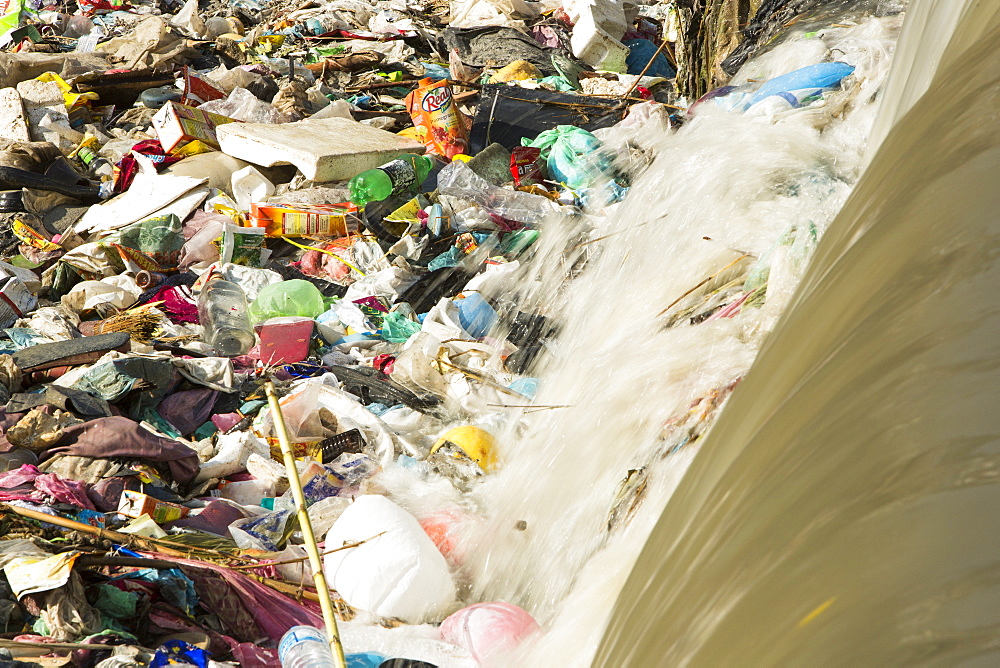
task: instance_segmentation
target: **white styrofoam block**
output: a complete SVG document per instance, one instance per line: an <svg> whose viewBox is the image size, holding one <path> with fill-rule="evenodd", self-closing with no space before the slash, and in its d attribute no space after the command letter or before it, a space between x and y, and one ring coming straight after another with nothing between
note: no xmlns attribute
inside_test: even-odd
<svg viewBox="0 0 1000 668"><path fill-rule="evenodd" d="M69 129L69 120L62 92L55 82L43 82L32 79L18 82L16 92L21 96L31 138L36 141L50 141L66 153L75 148L71 141L62 137L58 132L46 128L42 122L47 117L52 123Z"/></svg>
<svg viewBox="0 0 1000 668"><path fill-rule="evenodd" d="M588 13L584 13L574 27L571 37L571 46L574 56L596 69L622 73L627 70L626 60L630 52L629 48L595 22L594 17Z"/></svg>
<svg viewBox="0 0 1000 668"><path fill-rule="evenodd" d="M15 141L30 141L30 137L20 94L13 88L0 89L0 138Z"/></svg>
<svg viewBox="0 0 1000 668"><path fill-rule="evenodd" d="M361 172L378 166L406 153L422 154L425 150L424 144L347 119L335 117L323 119L310 119L286 124L267 124L233 123L219 126L216 131L221 150L228 155L262 166L289 164L296 166L307 179L320 182L346 180Z"/></svg>

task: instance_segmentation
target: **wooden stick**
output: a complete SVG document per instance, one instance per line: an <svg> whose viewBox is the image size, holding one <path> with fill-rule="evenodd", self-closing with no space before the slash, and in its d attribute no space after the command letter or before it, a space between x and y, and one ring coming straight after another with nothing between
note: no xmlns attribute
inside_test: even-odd
<svg viewBox="0 0 1000 668"><path fill-rule="evenodd" d="M32 510L6 504L0 504L0 508L4 509L24 517L96 536L100 538L128 545L135 544L144 544L151 547L144 548L172 556L190 558L189 553L178 550L162 545L161 541L94 527L90 525Z"/></svg>
<svg viewBox="0 0 1000 668"><path fill-rule="evenodd" d="M272 419L283 457L290 486L297 508L298 517L313 574L313 579L319 595L319 602L322 612L331 649L338 668L347 668L343 647L339 634L335 613L327 584L317 543L307 509L301 482L280 405L271 380L264 385L272 415Z"/></svg>

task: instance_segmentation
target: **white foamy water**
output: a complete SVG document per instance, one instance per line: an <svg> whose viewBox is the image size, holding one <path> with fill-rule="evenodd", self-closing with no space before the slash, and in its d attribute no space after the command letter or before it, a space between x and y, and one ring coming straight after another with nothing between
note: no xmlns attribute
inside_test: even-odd
<svg viewBox="0 0 1000 668"><path fill-rule="evenodd" d="M594 653L610 609L647 536L700 444L699 439L736 381L746 372L804 271L817 240L843 204L857 178L902 16L844 18L852 27L827 28L808 38L800 31L742 68L735 81L763 80L824 60L841 60L858 68L840 91L828 94L824 106L776 118L754 117L708 108L677 130L644 127L633 140L653 158L623 203L581 218L549 223L519 282L519 304L550 316L561 330L535 371L543 382L533 410L507 410L503 468L473 488L471 501L488 522L467 526L464 561L472 600L510 600L534 613L546 634L497 665L586 665ZM621 483L634 469L633 484L644 481L641 494L624 496L620 516L635 511L608 531L609 515ZM759 290L731 317L706 317L755 288ZM766 300L759 288L766 281Z"/></svg>

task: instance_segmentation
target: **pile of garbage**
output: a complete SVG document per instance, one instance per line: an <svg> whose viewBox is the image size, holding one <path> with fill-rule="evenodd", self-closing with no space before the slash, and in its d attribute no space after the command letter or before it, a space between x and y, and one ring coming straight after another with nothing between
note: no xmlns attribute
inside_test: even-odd
<svg viewBox="0 0 1000 668"><path fill-rule="evenodd" d="M547 226L578 228L576 247L600 238L597 231L654 156L636 132L669 133L702 113L742 113L771 121L816 111L855 69L824 52L816 64L770 79L717 89L692 105L675 90L677 25L673 4L594 1L340 0L312 3L82 0L59 7L11 0L0 5L0 562L0 650L25 663L46 655L81 666L169 665L297 665L332 640L300 627L329 628L328 588L351 666L481 666L539 630L530 614L507 602L469 600L463 563L462 527L479 520L467 493L504 465L505 407L530 407L540 380L532 373L557 334L557 324L540 308L523 309L515 288L524 265L562 261L538 252ZM731 317L765 299L767 273L744 256L671 306L667 327ZM403 627L410 633L390 652L365 629ZM618 500L609 523L624 522L630 502ZM703 432L703 421L675 427L686 434ZM713 413L731 388L706 400Z"/></svg>

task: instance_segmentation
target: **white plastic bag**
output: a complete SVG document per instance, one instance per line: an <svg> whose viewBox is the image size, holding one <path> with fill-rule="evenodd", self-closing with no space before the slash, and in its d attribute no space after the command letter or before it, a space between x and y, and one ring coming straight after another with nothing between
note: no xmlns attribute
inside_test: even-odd
<svg viewBox="0 0 1000 668"><path fill-rule="evenodd" d="M367 495L361 497L346 509L327 534L325 540L326 550L351 542L367 541L357 547L326 554L324 565L331 586L352 606L383 617L396 618L415 624L440 620L456 603L456 589L446 561L414 517L384 496Z"/></svg>
<svg viewBox="0 0 1000 668"><path fill-rule="evenodd" d="M270 450L267 442L248 431L239 431L228 434L223 434L218 437L218 448L214 457L202 465L194 482L200 482L213 478L220 478L244 471L248 460L252 453L269 456Z"/></svg>

